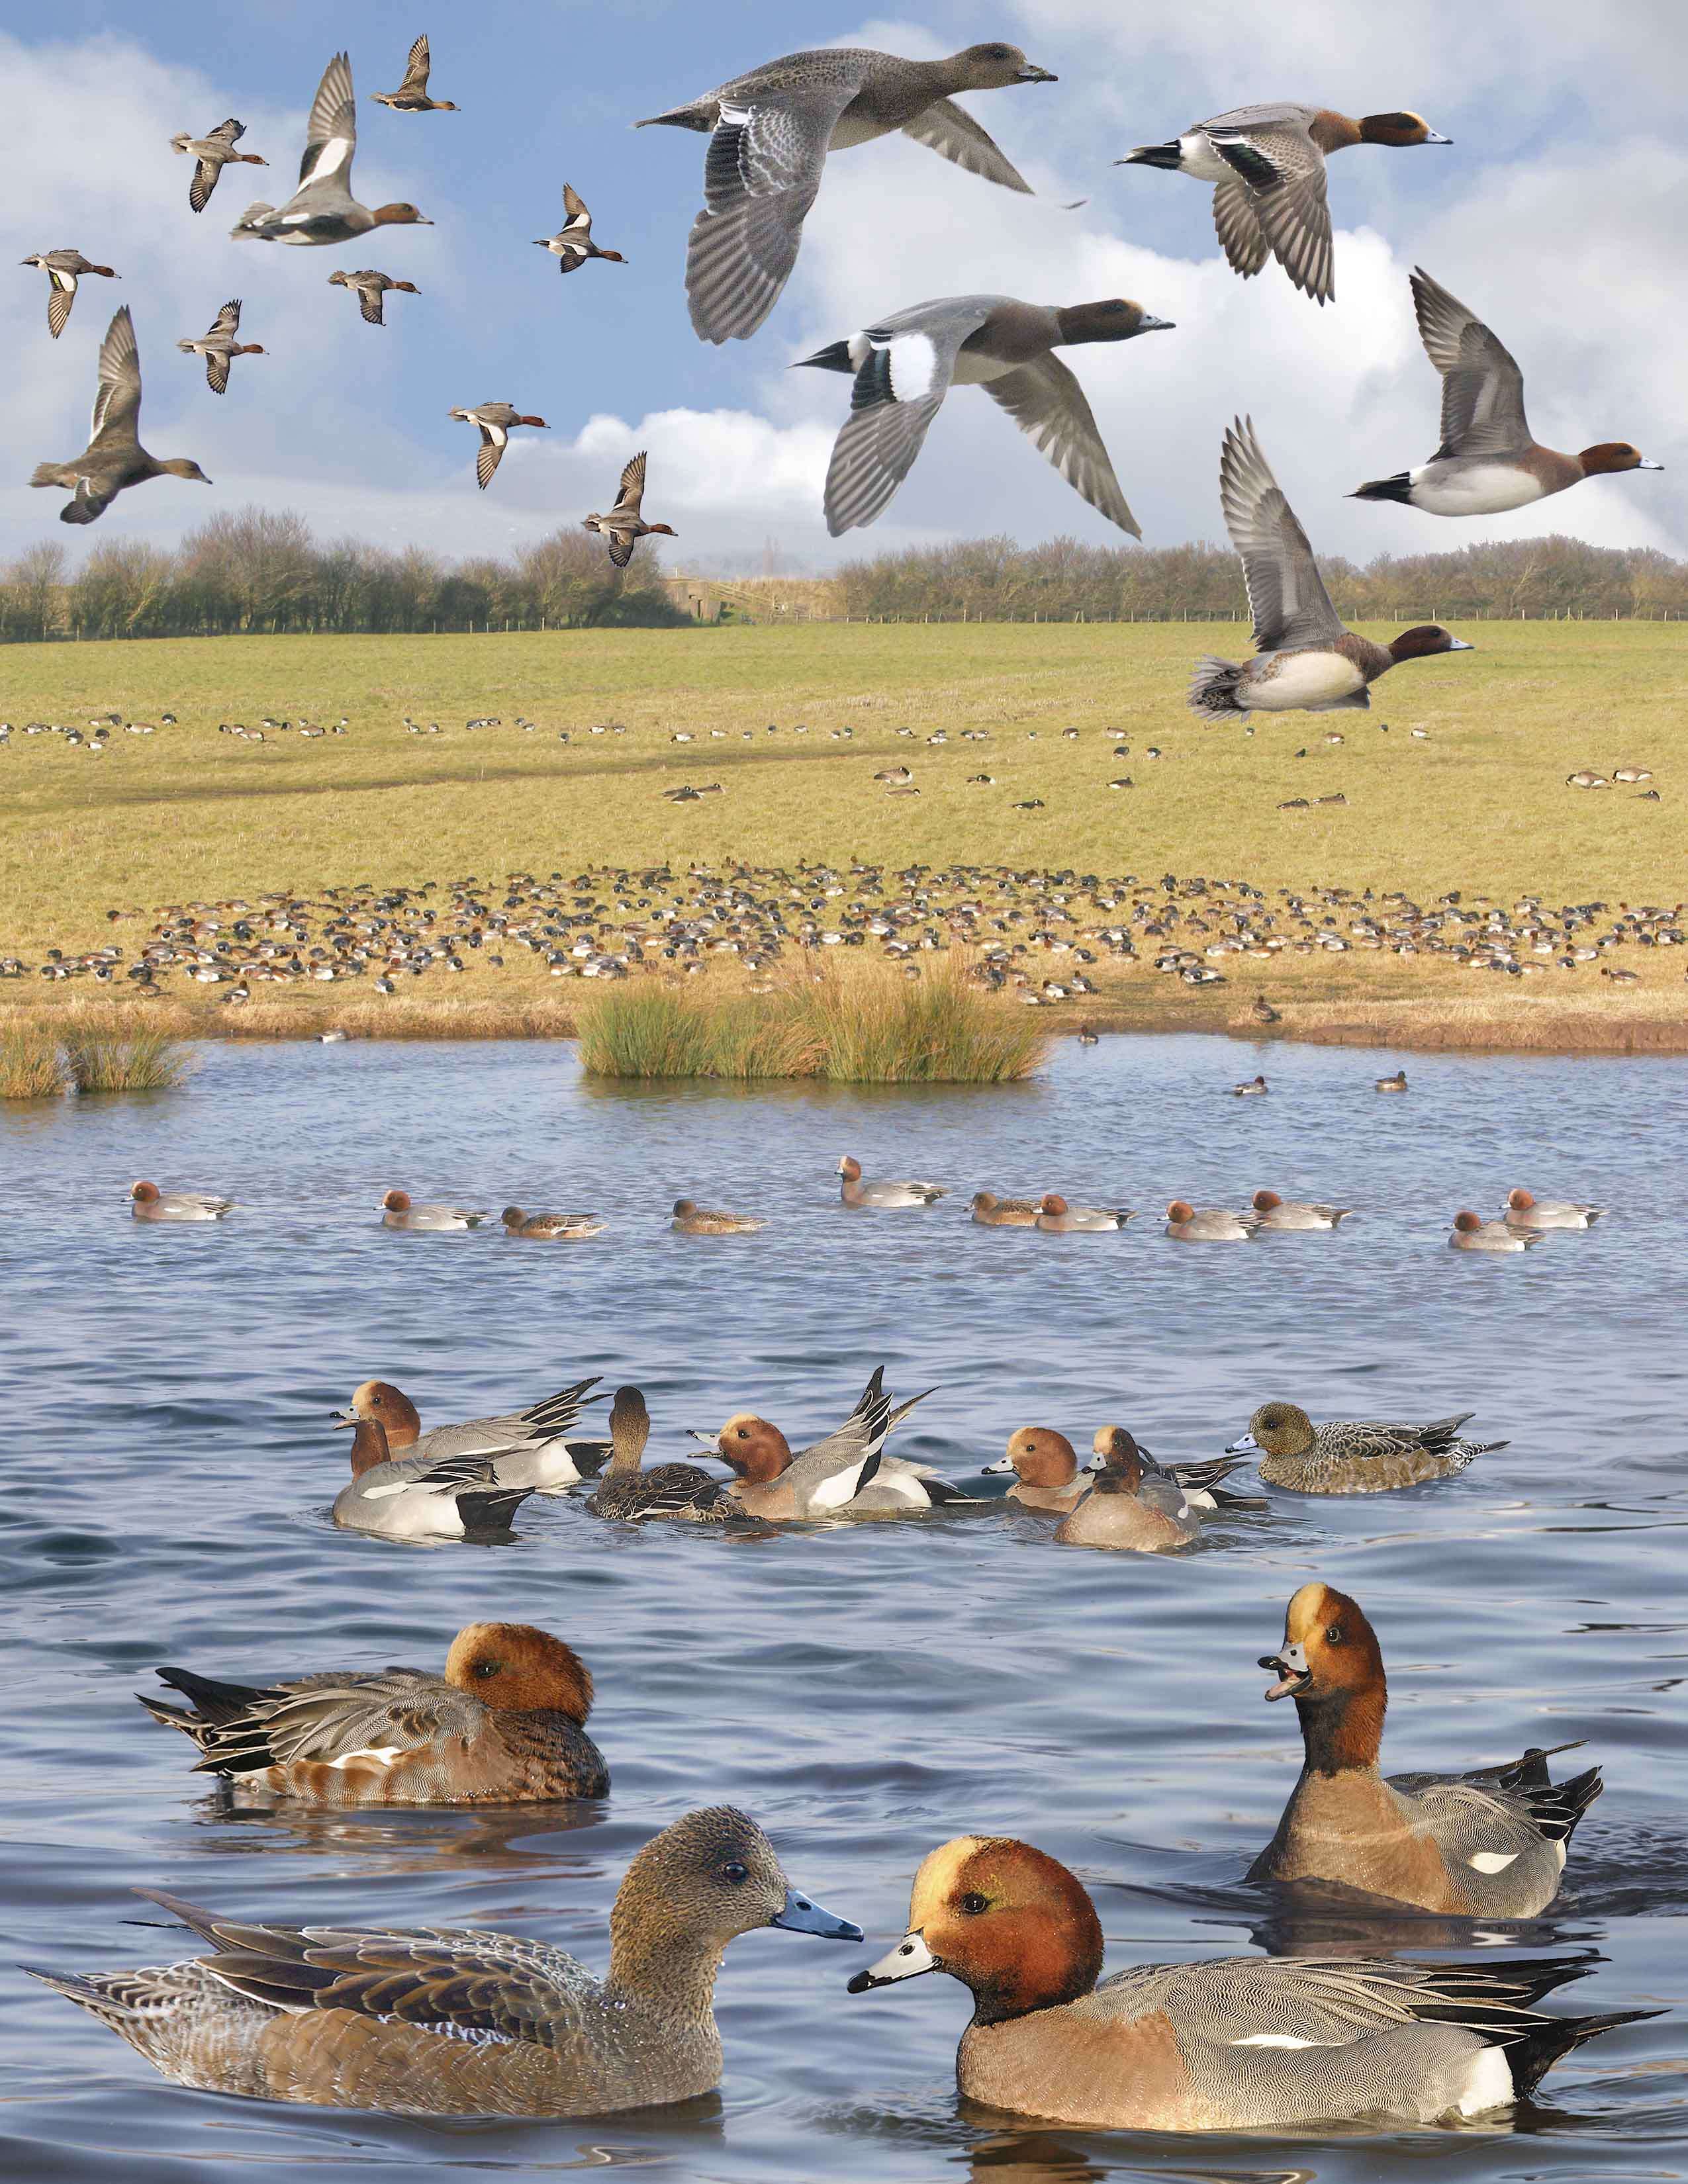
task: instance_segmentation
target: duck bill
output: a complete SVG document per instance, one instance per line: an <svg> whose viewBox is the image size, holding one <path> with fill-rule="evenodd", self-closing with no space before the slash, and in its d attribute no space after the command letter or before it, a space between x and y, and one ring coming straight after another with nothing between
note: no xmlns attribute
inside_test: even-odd
<svg viewBox="0 0 1688 2184"><path fill-rule="evenodd" d="M1262 1669L1277 1673L1279 1680L1262 1694L1267 1702L1277 1701L1287 1696L1301 1696L1307 1691L1312 1680L1303 1644L1298 1643L1285 1647L1279 1656L1260 1657L1258 1665Z"/></svg>
<svg viewBox="0 0 1688 2184"><path fill-rule="evenodd" d="M357 1413L348 1410L331 1412L330 1416L330 1424L336 1428L356 1428L363 1422Z"/></svg>
<svg viewBox="0 0 1688 2184"><path fill-rule="evenodd" d="M1433 130L1428 130L1423 141L1426 145L1446 147L1451 147L1455 140Z"/></svg>
<svg viewBox="0 0 1688 2184"><path fill-rule="evenodd" d="M853 1922L838 1917L801 1894L788 1887L784 1907L768 1921L772 1926L830 1940L858 1943L865 1939L864 1929Z"/></svg>
<svg viewBox="0 0 1688 2184"><path fill-rule="evenodd" d="M938 1964L918 1930L911 1930L891 1951L850 1981L847 1991L851 1993L861 1993L939 1970Z"/></svg>
<svg viewBox="0 0 1688 2184"><path fill-rule="evenodd" d="M1638 468L1644 471L1662 471L1667 467L1655 460L1641 457L1637 465Z"/></svg>
<svg viewBox="0 0 1688 2184"><path fill-rule="evenodd" d="M1006 1455L981 1467L981 1475L1011 1473L1014 1468L1012 1458Z"/></svg>
<svg viewBox="0 0 1688 2184"><path fill-rule="evenodd" d="M1176 322L1170 321L1151 315L1145 315L1140 321L1138 330L1139 333L1155 331L1167 331L1176 330Z"/></svg>
<svg viewBox="0 0 1688 2184"><path fill-rule="evenodd" d="M1259 1445L1251 1432L1245 1431L1238 1440L1228 1445L1224 1452L1228 1455L1242 1455L1258 1452Z"/></svg>
<svg viewBox="0 0 1688 2184"><path fill-rule="evenodd" d="M1456 638L1450 638L1449 650L1471 650L1476 649L1467 641Z"/></svg>
<svg viewBox="0 0 1688 2184"><path fill-rule="evenodd" d="M1015 81L1022 83L1052 83L1060 81L1056 75L1034 64L1028 64L1026 67L1017 72Z"/></svg>

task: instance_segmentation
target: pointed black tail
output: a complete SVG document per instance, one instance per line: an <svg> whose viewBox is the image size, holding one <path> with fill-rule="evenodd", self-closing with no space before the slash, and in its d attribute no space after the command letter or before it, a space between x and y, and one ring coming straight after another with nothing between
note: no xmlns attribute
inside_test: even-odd
<svg viewBox="0 0 1688 2184"><path fill-rule="evenodd" d="M1504 2045L1518 2095L1526 2098L1555 2062L1582 2043L1618 2026L1658 2016L1666 2013L1652 2009L1546 2020Z"/></svg>
<svg viewBox="0 0 1688 2184"><path fill-rule="evenodd" d="M1176 170L1182 165L1182 148L1178 139L1162 144L1135 148L1125 159L1116 164L1136 164L1160 169Z"/></svg>
<svg viewBox="0 0 1688 2184"><path fill-rule="evenodd" d="M1412 488L1411 474L1403 472L1388 478L1366 482L1348 497L1373 501L1394 502L1410 504Z"/></svg>
<svg viewBox="0 0 1688 2184"><path fill-rule="evenodd" d="M808 358L797 360L793 368L814 367L854 375L856 366L850 358L848 341L839 340L828 345Z"/></svg>

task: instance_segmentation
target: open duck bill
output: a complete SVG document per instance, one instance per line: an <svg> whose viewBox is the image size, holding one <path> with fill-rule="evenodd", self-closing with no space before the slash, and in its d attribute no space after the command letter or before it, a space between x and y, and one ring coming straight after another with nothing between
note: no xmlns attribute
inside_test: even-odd
<svg viewBox="0 0 1688 2184"><path fill-rule="evenodd" d="M846 1991L852 1994L867 1992L942 1969L918 1930L911 1930L894 1947L871 1966L852 1976Z"/></svg>
<svg viewBox="0 0 1688 2184"><path fill-rule="evenodd" d="M1286 1646L1279 1655L1259 1658L1258 1665L1263 1669L1277 1673L1279 1680L1262 1694L1267 1702L1277 1701L1287 1696L1301 1696L1308 1691L1312 1681L1312 1673L1307 1663L1304 1645L1298 1643Z"/></svg>
<svg viewBox="0 0 1688 2184"><path fill-rule="evenodd" d="M865 1939L864 1929L853 1922L838 1918L803 1895L788 1887L784 1906L766 1922L772 1926L830 1940L858 1943Z"/></svg>
<svg viewBox="0 0 1688 2184"><path fill-rule="evenodd" d="M336 1410L329 1414L331 1425L337 1429L346 1428L354 1429L363 1423L357 1412L348 1410Z"/></svg>

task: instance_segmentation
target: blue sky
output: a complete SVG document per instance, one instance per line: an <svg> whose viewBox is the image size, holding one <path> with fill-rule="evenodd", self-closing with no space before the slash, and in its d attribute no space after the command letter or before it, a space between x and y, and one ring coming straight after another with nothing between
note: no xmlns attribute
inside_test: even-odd
<svg viewBox="0 0 1688 2184"><path fill-rule="evenodd" d="M671 566L754 566L771 538L792 566L828 567L842 554L988 531L1117 541L977 389L953 394L912 476L877 526L833 545L820 517L820 483L848 387L788 362L892 308L978 288L1059 303L1129 293L1178 331L1073 356L1149 543L1220 535L1214 471L1224 422L1246 409L1317 545L1365 557L1555 529L1688 553L1680 350L1688 163L1679 138L1688 10L1656 0L1490 0L1479 10L1447 0L1279 0L1271 11L1195 0L1143 15L1111 0L1015 0L870 19L784 4L713 11L657 0L615 6L317 4L128 10L67 0L51 11L0 3L0 134L12 175L0 206L11 287L4 318L11 479L82 445L99 334L120 301L134 308L146 379L145 443L201 461L214 491L165 480L123 499L99 527L168 541L218 507L295 506L320 530L461 551L508 549L603 504L627 454L651 448L648 512L680 531ZM796 46L844 42L930 55L989 36L1011 38L1062 79L967 102L1040 192L1019 199L894 137L833 159L786 296L755 341L710 349L689 332L681 278L705 140L627 125ZM1282 96L1365 111L1412 106L1457 141L1451 150L1354 150L1332 163L1339 301L1321 313L1276 273L1240 283L1217 258L1205 187L1110 161L1232 104ZM1438 386L1412 332L1406 274L1420 262L1485 315L1520 358L1536 435L1561 447L1631 438L1667 471L1590 483L1542 509L1472 526L1344 500L1354 484L1423 460L1435 445ZM234 243L226 231L250 197L287 194L321 66L348 43L359 98L359 196L413 198L437 226L385 233L348 252ZM270 169L231 169L203 217L187 210L188 164L166 141L235 114ZM244 337L265 343L220 402L175 348L233 293L245 298ZM473 435L448 408L505 398L551 421L512 450L487 495L472 485ZM16 260L64 243L120 268L122 284L87 281L62 341L47 338L43 278ZM565 179L588 198L599 241L631 261L561 277L530 242L558 224ZM419 29L432 38L435 91L462 112L409 118L377 107ZM424 292L390 301L386 329L366 328L329 271L372 263ZM0 486L0 554L63 530L53 495ZM1271 60L1254 58L1255 26L1271 23Z"/></svg>

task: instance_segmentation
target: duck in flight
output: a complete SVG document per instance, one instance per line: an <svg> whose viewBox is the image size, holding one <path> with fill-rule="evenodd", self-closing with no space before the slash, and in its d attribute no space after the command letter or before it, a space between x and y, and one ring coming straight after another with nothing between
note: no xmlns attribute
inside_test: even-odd
<svg viewBox="0 0 1688 2184"><path fill-rule="evenodd" d="M666 523L650 524L643 520L641 509L646 475L647 454L642 451L629 461L621 474L616 502L610 510L603 514L591 513L582 520L582 526L605 538L610 562L618 568L627 566L640 538L650 535L677 536Z"/></svg>
<svg viewBox="0 0 1688 2184"><path fill-rule="evenodd" d="M328 276L328 284L342 286L356 293L364 321L379 326L384 324L384 296L389 292L420 293L413 282L393 279L382 272L370 268L354 271L337 270Z"/></svg>
<svg viewBox="0 0 1688 2184"><path fill-rule="evenodd" d="M524 415L506 402L485 403L472 409L454 408L448 414L451 419L476 424L482 436L476 459L476 482L482 491L488 486L508 443L510 432L519 426L548 430L547 421L537 415Z"/></svg>
<svg viewBox="0 0 1688 2184"><path fill-rule="evenodd" d="M348 55L337 53L326 67L312 105L297 192L279 209L259 201L248 207L231 232L234 239L253 238L300 246L343 243L381 225L431 224L414 205L404 201L369 209L351 195L351 170L356 147L356 119L352 75Z"/></svg>
<svg viewBox="0 0 1688 2184"><path fill-rule="evenodd" d="M19 262L46 272L49 280L47 323L52 338L58 339L66 325L76 293L81 276L90 274L109 278L120 277L111 267L94 264L86 259L78 248L64 248L34 254Z"/></svg>
<svg viewBox="0 0 1688 2184"><path fill-rule="evenodd" d="M398 112L459 111L454 102L436 100L428 96L427 86L431 67L430 45L426 33L417 36L408 54L405 75L396 92L371 94L372 99Z"/></svg>
<svg viewBox="0 0 1688 2184"><path fill-rule="evenodd" d="M138 422L142 396L142 380L131 313L126 305L115 314L100 348L97 384L88 446L81 455L65 463L44 463L37 466L31 481L32 487L58 487L72 492L72 500L60 510L60 521L81 526L96 521L121 490L164 475L211 484L197 463L187 458L155 459L138 443Z"/></svg>
<svg viewBox="0 0 1688 2184"><path fill-rule="evenodd" d="M234 147L245 132L244 124L231 116L202 138L192 138L186 131L179 132L170 140L173 150L192 155L197 164L190 182L189 200L191 209L197 214L203 212L220 180L224 166L229 164L268 164L267 160L259 155L239 153Z"/></svg>
<svg viewBox="0 0 1688 2184"><path fill-rule="evenodd" d="M535 246L544 248L559 259L560 272L566 275L592 259L619 264L627 263L621 253L600 248L593 240L591 231L592 220L588 208L571 185L565 183L562 190L566 219L558 231L549 238L535 238Z"/></svg>
<svg viewBox="0 0 1688 2184"><path fill-rule="evenodd" d="M210 328L198 339L181 339L176 345L181 352L202 357L206 365L208 383L213 392L221 394L227 389L231 358L266 353L261 344L240 343L236 337L240 326L242 298L231 298L222 305Z"/></svg>

